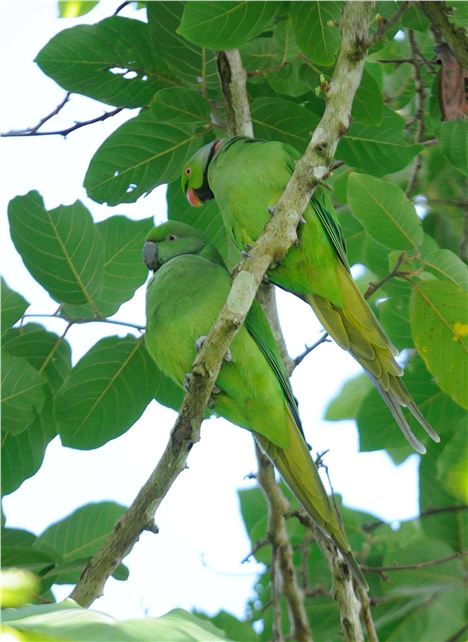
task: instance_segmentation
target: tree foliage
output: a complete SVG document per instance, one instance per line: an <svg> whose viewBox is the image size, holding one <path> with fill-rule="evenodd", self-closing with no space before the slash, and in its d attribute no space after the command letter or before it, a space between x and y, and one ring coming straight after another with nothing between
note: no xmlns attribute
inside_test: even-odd
<svg viewBox="0 0 468 642"><path fill-rule="evenodd" d="M436 34L417 2L402 11L399 2L378 2L373 23L372 44L352 113L353 121L338 147L333 175L328 179L347 243L350 265L365 265L370 279L380 285L369 301L386 330L405 357L407 388L442 439L441 445L427 443L428 452L419 465L420 516L394 529L369 514L341 507L354 552L368 573L375 623L381 640L456 640L464 628L462 551L466 550L467 453L464 435L467 401L468 303L466 193L468 123L465 119L441 120L448 94L437 91L445 67L436 65ZM231 268L239 260L214 203L191 211L180 192L179 181L182 164L200 145L226 134L223 100L216 70L216 50L238 48L245 68L254 132L260 138L285 141L303 151L322 113L339 46L342 2L156 2L139 3L136 17L112 16L95 24L71 27L54 36L36 56L38 66L67 92L82 94L117 108L141 110L113 132L93 154L83 180L90 199L110 206L131 202L167 183L168 218L186 221L207 232ZM157 369L137 332L101 339L73 367L65 330L60 336L24 317L30 302L2 282L3 494L11 493L39 470L47 444L58 434L63 444L78 449L94 449L128 431L152 399L177 410L184 392ZM132 296L147 277L140 256L142 242L153 221L111 216L97 223L82 202L47 210L38 191L12 199L8 212L12 240L31 275L57 303L64 327L110 317ZM240 491L242 515L257 560L265 565L243 623L222 611L211 622L177 610L158 620L118 623L70 603L26 606L15 612L5 611L4 621L20 640L83 640L99 634L99 639L220 639L247 640L271 640L273 623L270 580L271 549L256 546L267 534L266 504L259 489ZM36 602L52 599L52 584L74 583L125 508L111 502L83 506L36 537L33 533L6 527L2 531L3 566L32 571L40 582L32 591ZM362 452L384 448L397 464L412 454L375 389L362 375L346 383L325 414L329 421L356 420ZM293 517L286 522L315 640L337 639L340 615L329 593L329 571L309 531ZM60 0L61 16L80 15L96 4ZM446 18L459 27L464 3L445 3ZM128 570L120 564L114 576L124 581ZM284 597L280 600L285 628L288 620ZM12 607L31 601L29 590ZM251 627L260 620L261 634Z"/></svg>

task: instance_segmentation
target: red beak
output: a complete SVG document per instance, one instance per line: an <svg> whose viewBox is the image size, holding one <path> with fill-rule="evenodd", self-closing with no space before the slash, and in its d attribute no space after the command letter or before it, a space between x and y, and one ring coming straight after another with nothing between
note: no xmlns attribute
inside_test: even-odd
<svg viewBox="0 0 468 642"><path fill-rule="evenodd" d="M186 193L186 196L189 203L192 207L201 207L203 204L201 200L198 197L194 189L193 188L189 188Z"/></svg>

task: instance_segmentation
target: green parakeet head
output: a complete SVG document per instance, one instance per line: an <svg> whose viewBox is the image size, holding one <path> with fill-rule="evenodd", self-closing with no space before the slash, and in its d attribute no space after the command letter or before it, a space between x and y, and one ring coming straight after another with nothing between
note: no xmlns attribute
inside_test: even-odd
<svg viewBox="0 0 468 642"><path fill-rule="evenodd" d="M185 254L199 254L211 247L208 239L204 233L186 224L176 221L169 221L154 228L149 232L144 244L143 253L143 259L148 269L154 272L159 269L162 265L175 257Z"/></svg>
<svg viewBox="0 0 468 642"><path fill-rule="evenodd" d="M205 201L215 198L208 184L208 172L209 164L216 154L220 147L221 141L217 140L202 147L188 160L183 170L182 177L182 188L191 206L196 207L201 207Z"/></svg>

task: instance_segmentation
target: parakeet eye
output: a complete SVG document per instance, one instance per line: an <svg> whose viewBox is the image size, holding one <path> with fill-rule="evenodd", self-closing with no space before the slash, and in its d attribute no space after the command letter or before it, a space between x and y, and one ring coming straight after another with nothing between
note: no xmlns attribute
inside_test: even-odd
<svg viewBox="0 0 468 642"><path fill-rule="evenodd" d="M172 241L176 240L177 236L173 233L172 233L168 235L167 239L168 241Z"/></svg>
<svg viewBox="0 0 468 642"><path fill-rule="evenodd" d="M184 172L186 176L190 176L192 172L191 168L190 167L186 167L184 171Z"/></svg>

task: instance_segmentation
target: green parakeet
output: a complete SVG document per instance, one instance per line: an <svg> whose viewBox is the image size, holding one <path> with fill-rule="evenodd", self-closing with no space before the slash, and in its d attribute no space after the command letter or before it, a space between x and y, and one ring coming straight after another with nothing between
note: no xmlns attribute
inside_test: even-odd
<svg viewBox="0 0 468 642"><path fill-rule="evenodd" d="M307 301L326 330L342 348L350 352L362 366L376 386L409 443L418 452L425 453L426 449L413 433L403 413L401 406L407 407L430 437L437 443L440 439L418 409L401 379L403 371L394 358L398 353L388 338L352 279L347 261L345 242L333 207L322 190L317 190L303 214L303 224L298 227L299 244L292 247L280 265L268 271L268 277L271 282ZM182 174L182 187L191 206L201 206L204 201L215 198L222 215L226 229L241 250L247 249L257 240L286 187L300 154L291 146L276 141L269 142L240 137L215 141L203 147L187 162Z"/></svg>
<svg viewBox="0 0 468 642"><path fill-rule="evenodd" d="M259 444L272 460L284 479L315 523L333 540L349 563L357 579L366 587L366 583L353 556L336 508L327 495L304 438L296 404L272 331L260 305L255 301L242 327L232 342L228 359L224 362L216 382L216 392L213 396L213 408L217 414L254 433ZM210 245L205 235L185 224L171 221L154 228L148 235L144 247L144 259L147 267L155 273L148 285L146 305L147 321L145 340L148 351L159 367L166 375L182 386L195 358L197 341L208 334L227 298L231 286L230 275L215 248Z"/></svg>

